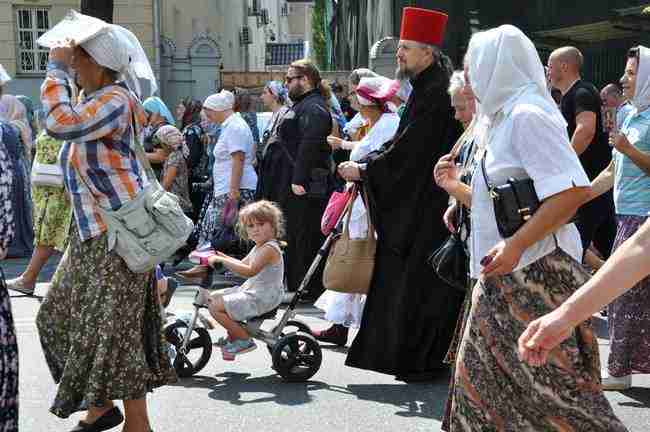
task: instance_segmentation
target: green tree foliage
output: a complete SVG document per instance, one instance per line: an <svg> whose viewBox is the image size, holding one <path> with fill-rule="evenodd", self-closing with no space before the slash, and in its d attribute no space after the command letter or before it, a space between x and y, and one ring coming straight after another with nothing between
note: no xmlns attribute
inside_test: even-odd
<svg viewBox="0 0 650 432"><path fill-rule="evenodd" d="M327 57L327 46L326 39L327 35L326 20L326 11L325 0L315 0L312 15L312 44L311 48L312 54L311 56L314 61L321 70L325 70L329 69L329 60Z"/></svg>

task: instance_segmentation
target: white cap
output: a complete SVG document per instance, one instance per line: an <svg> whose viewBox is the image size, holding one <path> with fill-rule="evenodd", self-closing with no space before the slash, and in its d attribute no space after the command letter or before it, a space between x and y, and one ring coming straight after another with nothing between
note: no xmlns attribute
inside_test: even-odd
<svg viewBox="0 0 650 432"><path fill-rule="evenodd" d="M206 98L205 102L203 103L203 107L216 111L223 111L231 109L234 107L235 98L233 93L226 90L222 90L221 92L212 95Z"/></svg>

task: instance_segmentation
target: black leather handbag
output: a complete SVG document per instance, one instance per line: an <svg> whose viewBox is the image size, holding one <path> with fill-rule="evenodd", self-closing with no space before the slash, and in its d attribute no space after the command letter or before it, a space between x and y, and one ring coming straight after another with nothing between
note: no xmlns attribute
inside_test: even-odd
<svg viewBox="0 0 650 432"><path fill-rule="evenodd" d="M540 206L540 202L534 187L533 179L524 179L520 180L511 178L504 184L496 187L489 179L485 167L485 154L481 161L481 167L483 176L493 203L496 221L499 233L504 238L508 238L515 234L524 223L531 218Z"/></svg>
<svg viewBox="0 0 650 432"><path fill-rule="evenodd" d="M461 237L463 216L462 213L462 207L459 203L459 208L457 212L457 221L459 221L459 226L456 232L452 233L446 241L435 251L430 256L427 261L439 277L448 284L462 292L467 290L469 282L469 258L465 248L464 241Z"/></svg>

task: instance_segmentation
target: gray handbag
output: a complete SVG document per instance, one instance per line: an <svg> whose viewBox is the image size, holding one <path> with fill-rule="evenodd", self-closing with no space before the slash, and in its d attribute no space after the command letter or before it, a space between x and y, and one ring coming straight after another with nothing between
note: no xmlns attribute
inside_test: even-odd
<svg viewBox="0 0 650 432"><path fill-rule="evenodd" d="M185 244L193 229L193 223L184 213L180 206L178 198L173 194L167 191L159 184L141 145L135 137L136 133L135 121L132 122L133 130L130 147L143 167L150 184L134 198L116 210L105 209L96 201L99 213L107 226L108 240L108 249L113 250L122 257L129 269L137 274L150 271L173 254L178 249ZM88 187L80 172L82 182L87 189Z"/></svg>

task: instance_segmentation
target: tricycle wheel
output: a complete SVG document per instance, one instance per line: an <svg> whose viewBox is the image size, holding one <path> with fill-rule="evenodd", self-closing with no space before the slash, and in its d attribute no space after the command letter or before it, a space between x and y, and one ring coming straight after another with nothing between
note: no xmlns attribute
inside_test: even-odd
<svg viewBox="0 0 650 432"><path fill-rule="evenodd" d="M205 328L199 327L194 328L191 334L186 353L181 352L183 341L188 325L188 323L182 320L178 320L165 328L165 339L174 347L175 353L175 357L172 361L174 367L177 374L180 378L187 378L197 373L205 367L210 358L212 351L212 344L210 336L208 332Z"/></svg>
<svg viewBox="0 0 650 432"><path fill-rule="evenodd" d="M274 369L286 380L292 382L302 382L311 378L320 368L322 361L322 352L320 346L314 337L309 334L303 333L297 333L282 337L273 348L272 357Z"/></svg>

